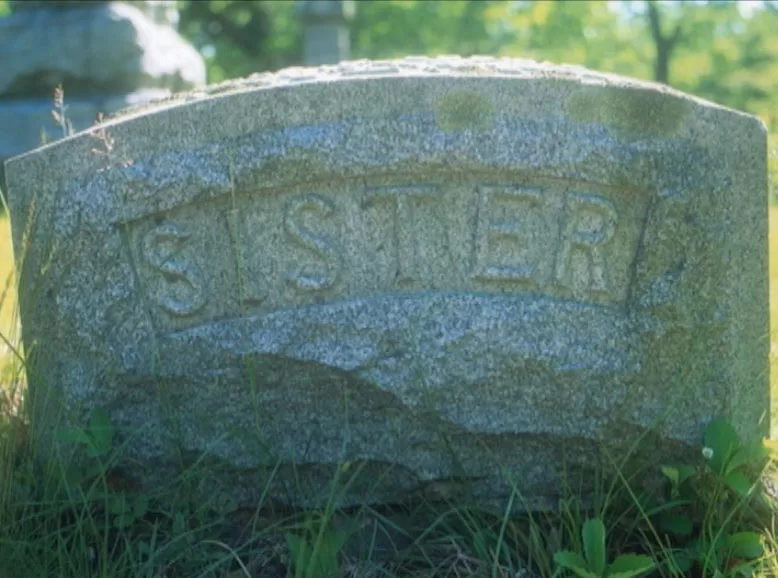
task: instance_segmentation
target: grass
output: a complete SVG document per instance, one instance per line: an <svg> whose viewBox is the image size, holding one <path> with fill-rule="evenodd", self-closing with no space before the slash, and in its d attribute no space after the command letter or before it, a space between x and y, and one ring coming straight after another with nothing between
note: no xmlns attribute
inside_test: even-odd
<svg viewBox="0 0 778 578"><path fill-rule="evenodd" d="M5 336L11 336L16 335L16 314L15 283L11 238L10 220L3 214L0 218L0 333ZM7 348L0 347L1 356L0 361L7 356Z"/></svg>
<svg viewBox="0 0 778 578"><path fill-rule="evenodd" d="M771 367L771 394L772 406L771 411L772 437L776 437L778 430L778 408L776 407L778 398L778 367L775 366L775 362L778 357L778 206L771 204L769 216L769 288L771 343L770 355Z"/></svg>
<svg viewBox="0 0 778 578"><path fill-rule="evenodd" d="M418 499L395 507L333 509L334 499L319 510L297 512L261 507L247 512L227 500L200 501L182 485L169 495L145 495L125 486L114 475L119 452L113 445L113 430L107 415L95 414L89 428L72 435L83 460L68 472L32 459L26 441L26 423L0 400L0 578L213 578L266 577L325 578L331 576L480 576L497 578L581 576L587 578L646 576L693 576L723 578L742 576L778 576L778 544L775 535L778 506L758 489L764 469L775 470L775 461L764 447L743 444L725 423L712 424L703 440L710 454L684 466L649 464L651 471L624 465L599 480L591 503L584 504L574 491L563 498L556 511L533 515L503 516L462 503ZM9 222L0 217L0 282L13 288ZM778 234L770 235L771 325L778 328ZM6 293L0 305L0 332L6 336L16 336L14 292ZM770 232L778 233L778 206L770 212ZM0 349L6 366L16 366L12 352ZM653 476L658 482L648 489L635 481ZM773 357L778 351L778 332L774 332ZM773 371L773 392L778 385Z"/></svg>

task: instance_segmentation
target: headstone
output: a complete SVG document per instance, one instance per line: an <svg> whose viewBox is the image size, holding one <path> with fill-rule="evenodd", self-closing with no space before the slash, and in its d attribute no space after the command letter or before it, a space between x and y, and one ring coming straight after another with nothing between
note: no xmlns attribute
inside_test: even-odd
<svg viewBox="0 0 778 578"><path fill-rule="evenodd" d="M714 416L729 420L747 439L767 433L768 341L766 131L760 120L657 85L585 70L506 59L419 58L280 71L217 86L112 120L101 128L29 153L8 162L14 249L20 264L20 300L35 430L42 445L67 424L85 424L92 408L105 408L121 430L120 442L137 463L129 473L151 488L173 479L181 462L213 465L203 488L224 488L242 503L255 503L267 485L273 499L304 506L328 498L327 479L362 474L338 503L386 502L451 485L485 504L505 505L515 482L522 495L516 507L547 507L558 499L564 476L588 476L606 449L615 460L649 431L651 462L699 451L704 427Z"/></svg>
<svg viewBox="0 0 778 578"><path fill-rule="evenodd" d="M350 48L350 37L349 22L353 19L356 7L354 0L297 0L297 11L303 25L303 62L305 66L315 66L336 64L349 58Z"/></svg>
<svg viewBox="0 0 778 578"><path fill-rule="evenodd" d="M39 147L43 142L59 139L68 134L68 126L58 127L52 119L54 89L61 84L65 92L65 117L74 132L90 127L100 114L108 115L126 107L168 97L174 92L191 89L205 84L205 67L201 55L177 33L178 15L173 0L121 2L90 1L14 0L10 3L13 14L0 20L0 126L0 161Z"/></svg>

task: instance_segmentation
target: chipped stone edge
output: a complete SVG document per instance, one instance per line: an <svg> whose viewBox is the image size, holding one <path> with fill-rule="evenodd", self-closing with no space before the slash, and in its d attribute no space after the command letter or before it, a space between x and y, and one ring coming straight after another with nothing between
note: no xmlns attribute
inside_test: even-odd
<svg viewBox="0 0 778 578"><path fill-rule="evenodd" d="M345 61L339 64L315 67L288 67L275 72L263 72L174 94L157 100L130 105L106 116L89 128L8 159L4 163L7 171L10 164L79 139L102 129L114 127L147 115L169 111L188 105L243 93L314 84L326 84L384 78L498 78L532 80L556 80L573 82L584 86L647 91L688 102L697 107L723 112L731 116L758 122L762 132L767 135L767 128L760 119L743 111L730 108L678 90L666 85L614 74L595 71L580 65L556 64L550 62L506 57L449 55L434 57L411 56L392 60L361 60Z"/></svg>

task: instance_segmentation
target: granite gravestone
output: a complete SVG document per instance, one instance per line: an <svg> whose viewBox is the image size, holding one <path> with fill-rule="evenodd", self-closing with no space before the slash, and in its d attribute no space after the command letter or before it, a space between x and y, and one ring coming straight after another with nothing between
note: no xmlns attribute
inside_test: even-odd
<svg viewBox="0 0 778 578"><path fill-rule="evenodd" d="M715 415L727 419L746 437L766 433L768 338L766 131L757 119L659 86L581 69L505 59L418 59L359 63L258 75L127 112L96 129L16 158L8 163L14 250L20 265L21 311L37 443L48 444L57 428L84 423L93 407L106 408L120 429L127 453L143 463L130 473L151 488L176 475L181 461L208 464L207 491L223 487L242 503L254 503L268 483L272 498L305 506L327 497L327 483L338 469L362 474L340 502L393 500L453 482L484 503L503 504L515 486L527 508L553 505L565 475L584 475L597 465L600 450L624 451L645 432L653 431L652 461L698 449L704 426Z"/></svg>

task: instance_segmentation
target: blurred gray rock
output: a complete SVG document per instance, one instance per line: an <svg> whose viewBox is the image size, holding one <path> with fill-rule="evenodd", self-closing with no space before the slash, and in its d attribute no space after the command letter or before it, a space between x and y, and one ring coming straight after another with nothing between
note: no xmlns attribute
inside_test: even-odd
<svg viewBox="0 0 778 578"><path fill-rule="evenodd" d="M117 0L8 0L12 12L47 10L65 10L75 8L94 7L101 4L107 4ZM176 0L123 0L123 2L139 9L156 23L171 26L177 29L179 17L176 7Z"/></svg>
<svg viewBox="0 0 778 578"><path fill-rule="evenodd" d="M568 483L591 479L606 449L617 462L645 433L643 452L653 465L698 455L704 427L714 416L726 418L748 439L765 435L769 408L766 130L757 119L663 87L577 68L506 59L421 58L280 71L211 87L127 112L96 130L7 162L14 247L20 263L20 302L36 438L45 449L59 428L84 424L95 407L108 409L128 455L138 460L129 474L150 489L175 480L182 463L206 466L196 477L204 494L227 493L243 504L255 504L266 487L278 502L311 506L327 499L329 479L361 474L337 503L392 502L413 495L470 498L503 509L516 487L515 508L553 507Z"/></svg>
<svg viewBox="0 0 778 578"><path fill-rule="evenodd" d="M141 88L164 88L174 92L205 84L205 68L202 58L194 48L181 38L173 27L155 22L135 6L120 2L90 4L66 9L54 8L22 11L0 20L0 59L5 63L0 69L0 95L7 97L51 96L51 86L63 84L67 94L115 94L128 93Z"/></svg>

